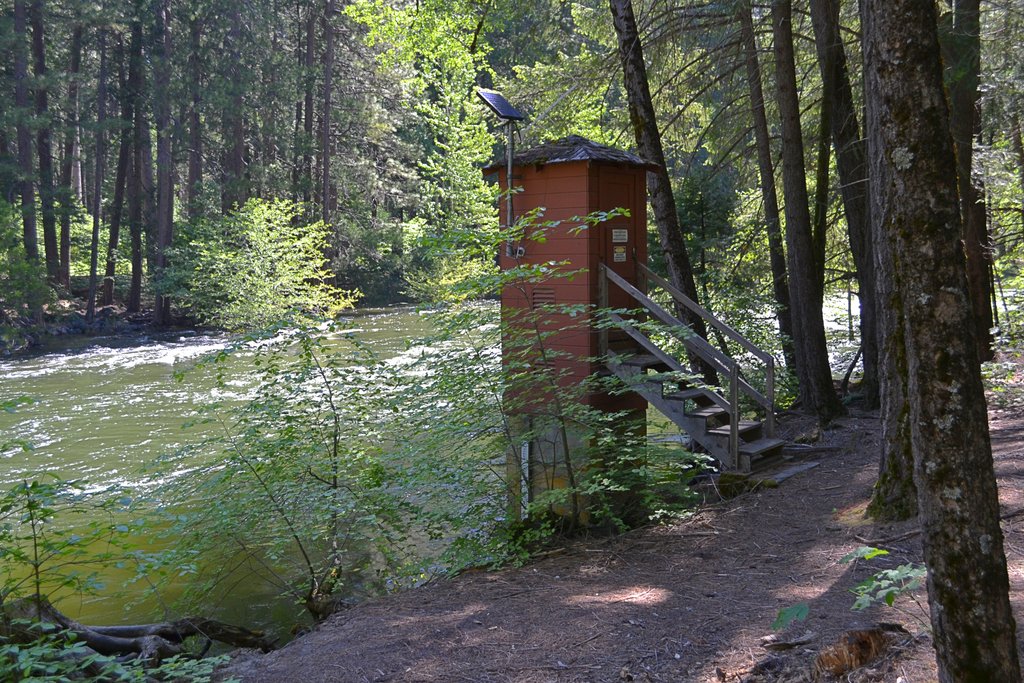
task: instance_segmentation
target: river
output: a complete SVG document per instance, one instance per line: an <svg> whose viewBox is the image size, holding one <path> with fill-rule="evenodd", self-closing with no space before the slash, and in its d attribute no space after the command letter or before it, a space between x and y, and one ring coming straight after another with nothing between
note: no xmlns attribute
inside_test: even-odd
<svg viewBox="0 0 1024 683"><path fill-rule="evenodd" d="M244 353L229 359L227 387L218 387L209 372L186 372L180 381L174 375L194 365L202 357L225 348L230 340L224 335L182 331L132 337L57 338L30 354L0 360L0 402L24 397L27 401L12 412L0 411L0 443L15 439L27 441L33 449L10 448L0 453L0 486L7 488L17 482L55 475L64 479L85 480L91 490L115 487L133 490L154 486L154 475L173 478L174 472L160 472L153 463L203 434L199 430L182 428L204 406L217 402L228 405L243 400L256 379ZM350 316L350 324L379 357L393 357L406 352L409 341L429 332L429 317L415 310L403 309L360 311ZM285 625L297 613L294 606L281 603L266 587L241 587L221 613L222 618L248 624L274 622ZM85 622L106 623L151 619L159 601L144 602L125 610L124 601L95 595L65 599L60 607ZM117 572L110 572L110 583L120 582Z"/></svg>

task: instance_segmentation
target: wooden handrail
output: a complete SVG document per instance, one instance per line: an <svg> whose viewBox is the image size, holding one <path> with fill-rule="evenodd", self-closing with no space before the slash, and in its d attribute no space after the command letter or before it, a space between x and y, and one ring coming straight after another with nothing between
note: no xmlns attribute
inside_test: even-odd
<svg viewBox="0 0 1024 683"><path fill-rule="evenodd" d="M609 279L663 323L676 330L685 329L688 333L677 334L687 349L729 377L731 404L722 406L733 413L731 432L738 426L737 403L739 390L743 392L766 410L765 428L768 436L775 436L775 384L773 356L758 347L733 328L723 322L642 263L636 262L640 273L661 287L675 300L699 316L765 364L765 393L763 394L748 383L739 373L739 366L733 359L692 332L690 328L644 293L616 273L603 263L599 267L598 285L601 307L607 309ZM656 345L639 332L634 336L627 321L616 315L608 316L645 348L661 359L668 356L659 350L655 351Z"/></svg>
<svg viewBox="0 0 1024 683"><path fill-rule="evenodd" d="M639 268L649 279L654 281L677 301L695 313L763 362L773 361L772 355L764 351L748 340L744 336L688 297L669 282L649 269L646 265L638 262L636 264Z"/></svg>
<svg viewBox="0 0 1024 683"><path fill-rule="evenodd" d="M687 349L705 361L713 365L715 369L725 375L732 376L735 361L694 333L690 328L616 273L602 264L605 276L642 305L647 310L663 323L675 329L684 329L689 333L677 335ZM742 378L738 377L738 386L757 403L767 410L773 410L773 402Z"/></svg>
<svg viewBox="0 0 1024 683"><path fill-rule="evenodd" d="M689 374L688 370L676 359L666 353L644 334L629 325L627 321L617 314L611 312L608 316L610 320L619 324L622 330L642 347L675 372ZM708 397L717 405L726 410L732 409L729 403L722 397L712 392L708 392ZM612 351L609 355L615 355Z"/></svg>

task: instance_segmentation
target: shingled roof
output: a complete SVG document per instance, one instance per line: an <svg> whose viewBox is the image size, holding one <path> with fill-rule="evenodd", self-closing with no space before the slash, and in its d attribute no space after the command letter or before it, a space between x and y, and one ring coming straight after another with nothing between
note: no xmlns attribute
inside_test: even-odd
<svg viewBox="0 0 1024 683"><path fill-rule="evenodd" d="M519 166L535 164L539 165L586 161L598 161L650 168L653 164L632 153L602 145L577 135L571 135L560 139L544 143L516 154L513 159L513 164ZM491 165L485 170L492 171L504 167L503 163L498 162Z"/></svg>

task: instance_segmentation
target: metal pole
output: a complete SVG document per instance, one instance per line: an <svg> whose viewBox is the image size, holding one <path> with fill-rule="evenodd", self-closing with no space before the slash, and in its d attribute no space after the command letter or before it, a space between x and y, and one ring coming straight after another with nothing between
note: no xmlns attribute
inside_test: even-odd
<svg viewBox="0 0 1024 683"><path fill-rule="evenodd" d="M507 144L506 186L506 226L510 236L514 221L512 186L513 161L514 151L513 122L510 120L506 122ZM512 243L510 239L508 242L508 248L510 252L512 251ZM509 253L509 256L518 257L517 253Z"/></svg>

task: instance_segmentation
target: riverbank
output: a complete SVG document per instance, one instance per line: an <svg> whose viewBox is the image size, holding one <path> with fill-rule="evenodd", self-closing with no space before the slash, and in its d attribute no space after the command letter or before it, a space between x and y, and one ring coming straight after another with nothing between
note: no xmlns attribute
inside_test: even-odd
<svg viewBox="0 0 1024 683"><path fill-rule="evenodd" d="M146 310L130 313L120 304L97 307L93 321L88 321L83 307L74 300L61 300L54 308L47 311L42 322L22 318L0 321L0 357L7 357L49 345L53 340L64 337L82 337L106 335L137 335L151 329L152 311Z"/></svg>
<svg viewBox="0 0 1024 683"><path fill-rule="evenodd" d="M876 477L879 433L877 414L854 413L824 431L808 459L819 464L772 488L766 488L706 506L690 519L673 525L645 528L615 538L581 542L524 567L489 573L471 573L354 607L330 619L313 632L270 654L240 653L222 675L247 682L326 681L579 683L602 681L812 681L814 658L846 632L885 622L900 624L909 634L887 634L878 657L844 675L843 681L935 681L934 654L921 622L928 614L905 597L890 608L853 612L851 588L878 571L921 560L920 539L915 523L877 524L863 516ZM1019 624L1024 617L1024 514L1024 486L1018 474L1024 466L1024 419L1018 405L992 401L991 420L1014 608ZM772 652L762 646L780 609L802 602L809 603L808 620L791 626L780 638L800 643L790 651ZM849 564L839 562L844 555L865 544L888 549L888 556ZM791 418L782 425L791 439L803 433L808 424ZM1018 392L1024 378L1018 365L1014 377ZM923 590L915 596L927 610Z"/></svg>

